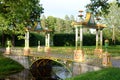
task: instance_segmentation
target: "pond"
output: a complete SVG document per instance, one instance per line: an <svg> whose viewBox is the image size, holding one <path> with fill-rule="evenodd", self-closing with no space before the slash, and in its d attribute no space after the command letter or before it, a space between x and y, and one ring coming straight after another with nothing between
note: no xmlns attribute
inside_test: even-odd
<svg viewBox="0 0 120 80"><path fill-rule="evenodd" d="M1 80L64 80L65 78L69 78L73 76L80 75L78 74L84 73L89 71L93 71L101 69L100 67L92 66L86 64L78 63L72 63L71 72L69 69L71 68L67 69L67 67L71 66L70 65L66 67L65 66L57 65L59 64L55 65L52 64L52 66L47 64L43 65L39 65L39 67L33 66L32 67L30 70L26 69L18 73L7 76L4 78L0 79Z"/></svg>
<svg viewBox="0 0 120 80"><path fill-rule="evenodd" d="M72 75L68 70L63 67L59 66L53 66L52 68L52 72L51 70L48 65L46 68L46 69L41 70L37 69L35 69L31 71L31 70L26 69L18 73L7 76L4 78L0 79L1 80L62 80L66 78L70 78Z"/></svg>

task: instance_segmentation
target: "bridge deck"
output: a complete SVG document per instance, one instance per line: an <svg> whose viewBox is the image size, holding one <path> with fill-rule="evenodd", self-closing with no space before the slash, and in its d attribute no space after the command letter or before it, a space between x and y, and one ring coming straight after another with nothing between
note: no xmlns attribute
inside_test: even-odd
<svg viewBox="0 0 120 80"><path fill-rule="evenodd" d="M60 60L74 61L73 57L74 55L74 49L70 49L69 47L69 49L63 48L55 49L51 49L50 53L48 53L44 52L44 48L43 47L41 51L37 51L37 47L36 49L31 49L29 56L32 57L36 57L45 59ZM85 63L93 65L98 65L96 66L100 65L99 66L102 64L101 61L102 63L101 59L98 58L92 55L91 54L95 53L93 51L95 50L92 48L84 48L83 51L84 49L85 57L85 62L82 63ZM11 49L11 55L13 55L24 56L23 51L24 51L23 48L15 48L15 47ZM4 50L6 49L1 49Z"/></svg>

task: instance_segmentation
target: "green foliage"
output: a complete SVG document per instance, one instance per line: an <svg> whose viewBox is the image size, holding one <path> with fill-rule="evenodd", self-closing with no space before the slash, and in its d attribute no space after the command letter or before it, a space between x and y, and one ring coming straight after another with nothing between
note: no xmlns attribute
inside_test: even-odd
<svg viewBox="0 0 120 80"><path fill-rule="evenodd" d="M53 40L54 44L53 42L54 46L73 46L75 41L75 37L74 34L56 34L53 36Z"/></svg>
<svg viewBox="0 0 120 80"><path fill-rule="evenodd" d="M95 45L96 41L96 36L93 34L85 34L83 37L83 45L86 46L90 46Z"/></svg>
<svg viewBox="0 0 120 80"><path fill-rule="evenodd" d="M53 37L54 46L75 46L75 34L55 34ZM90 46L95 45L96 40L95 42L96 39L94 34L84 34L83 39L83 45L86 46Z"/></svg>
<svg viewBox="0 0 120 80"><path fill-rule="evenodd" d="M93 13L97 15L97 14L101 14L101 12L104 12L106 15L109 11L108 12L109 5L108 0L89 0L92 2L86 6L88 9L92 10Z"/></svg>
<svg viewBox="0 0 120 80"><path fill-rule="evenodd" d="M57 18L58 17L48 16L47 18L43 15L41 20L41 24L43 28L47 27L47 28L52 30L52 34L57 33L62 33L60 32L65 33L73 33L73 28L72 30L71 22L75 20L73 15L70 16L70 18L67 14L65 17L65 19Z"/></svg>
<svg viewBox="0 0 120 80"><path fill-rule="evenodd" d="M40 45L45 45L45 35L41 35L38 33L32 32L30 35L30 46L38 46L38 41L40 41Z"/></svg>
<svg viewBox="0 0 120 80"><path fill-rule="evenodd" d="M106 68L98 71L88 72L84 74L79 74L81 75L68 79L65 80L119 80L120 78L119 73L120 75L120 69L118 68Z"/></svg>
<svg viewBox="0 0 120 80"><path fill-rule="evenodd" d="M120 41L120 30L119 32L120 28L120 25L119 27L120 23L119 24L120 20L118 16L120 16L120 13L118 13L120 10L120 6L119 8L116 4L116 2L113 2L109 5L111 5L109 9L107 10L109 10L109 14L104 16L106 18L104 20L105 24L109 27L105 29L104 30L104 35L110 39L112 39L112 41L114 44L118 41ZM114 43L114 41L115 41L115 42Z"/></svg>
<svg viewBox="0 0 120 80"><path fill-rule="evenodd" d="M45 35L40 34L42 33L30 32L30 41L29 39L30 46L38 46L38 41L40 41L40 45L44 45L45 43ZM18 39L18 36L20 35L14 35L14 46L20 46L24 47L25 40L23 39ZM12 41L12 37L10 35L6 34L5 33L4 38L5 44L3 45L7 46L7 40L8 40ZM3 44L2 43L2 34L0 34L0 44ZM24 35L23 34L23 36L24 36ZM0 45L0 46L1 46L2 45Z"/></svg>
<svg viewBox="0 0 120 80"><path fill-rule="evenodd" d="M89 0L92 2L88 4L87 4L86 8L87 8L93 11L94 14L99 15L97 14L101 15L105 15L109 13L109 9L111 5L109 4L109 0ZM116 6L120 7L120 1L118 0L113 0L116 1Z"/></svg>
<svg viewBox="0 0 120 80"><path fill-rule="evenodd" d="M29 26L28 25L32 27L31 24L33 24L34 26L33 21L36 21L39 16L40 18L40 13L43 13L43 8L42 8L40 4L39 6L39 0L14 0L16 1L12 0L1 0L0 3L0 30L3 31L5 32L3 33L12 34L10 33L18 34L22 34L22 36L25 32L25 27Z"/></svg>

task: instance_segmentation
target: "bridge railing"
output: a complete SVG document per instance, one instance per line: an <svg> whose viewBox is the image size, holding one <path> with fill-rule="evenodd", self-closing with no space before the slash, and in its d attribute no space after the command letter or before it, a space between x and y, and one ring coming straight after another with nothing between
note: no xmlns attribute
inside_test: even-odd
<svg viewBox="0 0 120 80"><path fill-rule="evenodd" d="M74 48L54 48L52 49L51 47L50 53L54 53L59 54L57 53L62 54L66 54L68 55L71 54L69 55L73 54L74 50ZM23 54L24 48L12 47L14 48L11 48L12 53L21 54ZM89 55L90 54L94 54L94 48L83 48L84 53ZM44 48L43 47L41 51L37 51L37 49L31 49L31 53L34 54L46 53L44 52ZM3 50L3 49L2 48L2 50Z"/></svg>
<svg viewBox="0 0 120 80"><path fill-rule="evenodd" d="M18 48L14 47L12 48L11 49L11 54L18 55L23 55L23 48Z"/></svg>
<svg viewBox="0 0 120 80"><path fill-rule="evenodd" d="M94 48L83 48L84 53L87 55L93 55L94 53Z"/></svg>

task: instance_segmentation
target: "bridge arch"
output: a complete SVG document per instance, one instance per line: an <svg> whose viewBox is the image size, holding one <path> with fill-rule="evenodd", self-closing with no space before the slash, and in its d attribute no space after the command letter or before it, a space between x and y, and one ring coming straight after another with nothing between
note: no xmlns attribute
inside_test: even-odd
<svg viewBox="0 0 120 80"><path fill-rule="evenodd" d="M42 79L49 78L62 79L67 78L72 76L72 74L71 70L67 67L66 66L64 62L56 61L58 60L48 59L39 59L35 61L31 64L30 69L31 72L34 77L38 77L40 79L41 78ZM66 73L70 75L65 75L61 76L61 74L64 74L62 73L66 74Z"/></svg>

